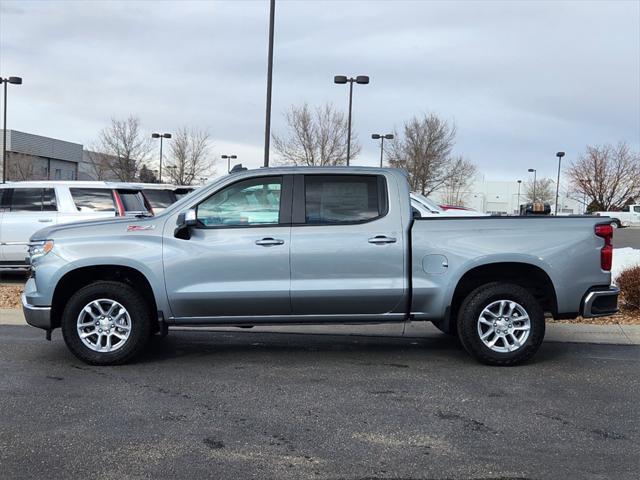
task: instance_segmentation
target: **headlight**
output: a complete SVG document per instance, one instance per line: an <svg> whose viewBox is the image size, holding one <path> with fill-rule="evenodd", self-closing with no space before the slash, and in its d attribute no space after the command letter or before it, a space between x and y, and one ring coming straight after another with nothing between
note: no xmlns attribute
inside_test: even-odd
<svg viewBox="0 0 640 480"><path fill-rule="evenodd" d="M30 244L28 252L31 262L46 255L53 249L54 245L54 240L47 240L45 241L35 242Z"/></svg>

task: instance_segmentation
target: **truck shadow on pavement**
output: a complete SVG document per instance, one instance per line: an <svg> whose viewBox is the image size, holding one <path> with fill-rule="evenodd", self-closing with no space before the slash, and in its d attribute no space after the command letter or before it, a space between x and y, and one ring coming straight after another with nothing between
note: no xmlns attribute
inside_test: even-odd
<svg viewBox="0 0 640 480"><path fill-rule="evenodd" d="M380 365L398 368L409 368L411 363L448 362L464 364L478 365L476 361L467 354L457 339L443 334L433 338L418 338L384 337L345 335L285 333L207 332L172 332L165 338L153 337L144 353L137 359L135 363L151 363L171 361L178 359L200 357L225 363L230 362L253 360L276 364L289 361L304 362L342 361L353 362L356 358L359 365ZM553 361L562 356L562 349L548 348L543 347L529 364Z"/></svg>

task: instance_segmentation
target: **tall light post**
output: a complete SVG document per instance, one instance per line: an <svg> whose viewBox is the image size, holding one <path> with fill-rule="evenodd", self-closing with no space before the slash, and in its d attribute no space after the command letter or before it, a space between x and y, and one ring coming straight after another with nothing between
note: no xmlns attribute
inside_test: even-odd
<svg viewBox="0 0 640 480"><path fill-rule="evenodd" d="M537 174L537 170L529 167L528 172L532 172L534 173L533 192L533 202L531 203L535 203L536 201L536 184Z"/></svg>
<svg viewBox="0 0 640 480"><path fill-rule="evenodd" d="M360 75L354 78L342 75L334 76L334 84L344 84L349 83L349 97L348 120L348 127L347 150L347 166L349 166L350 158L351 132L352 114L352 106L353 86L354 82L358 84L368 84L370 80L368 76Z"/></svg>
<svg viewBox="0 0 640 480"><path fill-rule="evenodd" d="M518 208L518 212L520 215L520 190L522 182L522 180L517 180L518 186L517 200Z"/></svg>
<svg viewBox="0 0 640 480"><path fill-rule="evenodd" d="M394 134L373 134L372 133L371 138L375 140L379 139L381 141L380 144L380 168L384 167L383 166L384 139L390 140L394 138Z"/></svg>
<svg viewBox="0 0 640 480"><path fill-rule="evenodd" d="M160 138L160 154L159 175L159 180L161 184L162 182L162 172L163 152L163 139L165 138L169 139L173 136L169 133L165 133L161 134L157 133L152 133L152 138Z"/></svg>
<svg viewBox="0 0 640 480"><path fill-rule="evenodd" d="M229 172L230 174L231 168L230 164L232 159L237 159L237 156L235 155L222 155L221 157L223 160L226 159L228 164L228 174Z"/></svg>
<svg viewBox="0 0 640 480"><path fill-rule="evenodd" d="M273 57L274 35L275 5L275 0L270 0L270 13L269 34L268 57L267 83L266 104L265 136L264 155L264 161L263 166L268 168L269 164L270 141L271 117L272 80L273 72Z"/></svg>
<svg viewBox="0 0 640 480"><path fill-rule="evenodd" d="M555 210L555 214L557 217L558 212L559 192L560 178L561 166L561 159L565 156L565 152L560 151L555 154L558 158L558 169L557 180L556 189Z"/></svg>
<svg viewBox="0 0 640 480"><path fill-rule="evenodd" d="M7 179L6 170L7 165L6 162L6 153L7 147L6 143L7 121L7 88L8 84L18 85L22 84L22 78L13 76L12 77L4 78L0 77L0 83L4 83L4 102L3 125L3 149L2 164L3 168L2 179L2 183L6 183L6 177Z"/></svg>

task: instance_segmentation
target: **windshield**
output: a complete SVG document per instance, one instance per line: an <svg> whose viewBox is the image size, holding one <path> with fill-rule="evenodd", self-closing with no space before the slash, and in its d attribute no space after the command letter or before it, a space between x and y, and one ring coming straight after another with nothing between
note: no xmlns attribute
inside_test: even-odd
<svg viewBox="0 0 640 480"><path fill-rule="evenodd" d="M412 192L413 198L420 203L426 208L430 210L438 212L442 212L444 210L438 206L436 203L429 199L425 196L419 193Z"/></svg>

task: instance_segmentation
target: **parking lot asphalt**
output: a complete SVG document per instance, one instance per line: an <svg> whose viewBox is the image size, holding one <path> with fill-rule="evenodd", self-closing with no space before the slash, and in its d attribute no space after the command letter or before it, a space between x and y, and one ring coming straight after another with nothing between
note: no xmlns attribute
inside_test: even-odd
<svg viewBox="0 0 640 480"><path fill-rule="evenodd" d="M42 332L24 326L0 326L0 470L2 478L91 478L341 479L636 478L640 463L640 347L560 343L545 343L532 363L514 368L485 367L470 360L453 338L405 339L257 333L172 332L166 339L155 338L146 354L137 363L118 367L91 367L77 361L67 350L57 330L52 343L44 341Z"/></svg>

